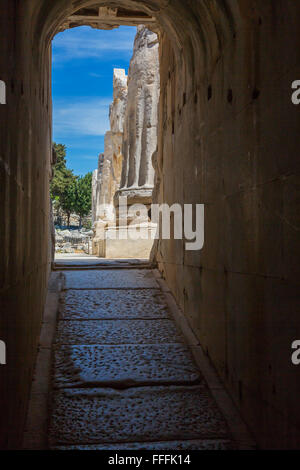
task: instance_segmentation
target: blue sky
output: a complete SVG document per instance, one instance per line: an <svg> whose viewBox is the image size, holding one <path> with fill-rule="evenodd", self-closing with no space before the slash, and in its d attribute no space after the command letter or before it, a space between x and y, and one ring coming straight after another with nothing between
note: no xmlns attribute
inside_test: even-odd
<svg viewBox="0 0 300 470"><path fill-rule="evenodd" d="M109 128L109 106L112 101L113 87L113 68L125 68L127 73L133 49L133 44L136 31L135 27L123 27L110 31L96 30L86 26L78 28L70 29L56 35L52 43L53 53L52 79L53 99L53 141L67 145L67 163L69 168L73 169L75 174L82 175L97 168L98 154L104 150L104 134Z"/></svg>

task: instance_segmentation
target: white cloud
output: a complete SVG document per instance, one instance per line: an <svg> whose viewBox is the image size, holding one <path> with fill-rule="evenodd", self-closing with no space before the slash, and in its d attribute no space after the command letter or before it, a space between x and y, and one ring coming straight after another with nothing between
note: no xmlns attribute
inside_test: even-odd
<svg viewBox="0 0 300 470"><path fill-rule="evenodd" d="M124 28L114 31L104 31L94 30L88 27L81 27L65 31L57 35L53 41L53 62L56 63L68 61L68 60L92 58L101 60L107 54L114 53L131 56L133 48L133 41L135 32L135 28Z"/></svg>
<svg viewBox="0 0 300 470"><path fill-rule="evenodd" d="M99 75L101 74L91 72L90 74L89 72L89 76L96 78L103 78L103 75Z"/></svg>
<svg viewBox="0 0 300 470"><path fill-rule="evenodd" d="M92 160L96 162L97 162L97 155L96 158L94 154L93 156L85 156L81 157L82 159L87 160Z"/></svg>
<svg viewBox="0 0 300 470"><path fill-rule="evenodd" d="M89 97L85 98L81 97L80 98L56 100L53 111L54 133L55 139L61 138L65 138L73 136L103 136L109 128L109 106L112 98L93 98Z"/></svg>

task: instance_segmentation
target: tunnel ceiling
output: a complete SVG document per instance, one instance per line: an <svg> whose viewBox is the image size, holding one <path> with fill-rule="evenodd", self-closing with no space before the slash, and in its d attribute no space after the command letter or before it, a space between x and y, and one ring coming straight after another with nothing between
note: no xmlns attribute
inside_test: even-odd
<svg viewBox="0 0 300 470"><path fill-rule="evenodd" d="M93 6L86 8L82 8L78 10L73 14L67 18L61 26L60 31L78 26L87 25L97 29L106 29L108 30L116 28L121 25L136 26L140 24L146 25L151 29L155 24L155 18L148 15L145 12L137 10L131 10L123 8L116 8Z"/></svg>

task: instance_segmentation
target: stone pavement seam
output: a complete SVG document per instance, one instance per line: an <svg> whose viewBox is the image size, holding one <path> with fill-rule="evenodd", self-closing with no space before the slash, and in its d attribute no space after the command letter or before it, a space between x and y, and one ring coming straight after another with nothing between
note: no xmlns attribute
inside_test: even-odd
<svg viewBox="0 0 300 470"><path fill-rule="evenodd" d="M156 273L138 268L134 271L121 268L112 275L108 271L95 274L85 272L64 271L66 278L64 301L61 305L55 344L55 359L53 403L50 432L50 448L74 445L78 447L94 445L99 448L117 442L121 445L137 442L154 442L158 440L179 447L191 439L199 442L199 448L205 448L204 442L226 442L225 448L232 446L230 434L226 423L206 384L193 375L187 376L196 367L193 358L184 366L185 359L176 363L179 351L169 357L164 348L182 348L188 358L190 353L185 345L186 341L181 333L182 325L175 327L174 318L145 318L141 320L129 315L124 303L118 305L123 316L110 320L95 317L91 310L99 308L97 302L93 305L86 292L90 291L95 298L106 295L106 311L114 311L110 304L117 301L109 298L109 293L119 292L129 296L134 292L159 292L157 307L163 303L170 311L170 291ZM78 321L78 304L74 310L72 302L67 306L66 299L70 297L70 291L82 293L90 303L84 318ZM114 355L111 350L107 357L105 347L124 348L123 353ZM125 348L132 348L138 362ZM163 352L158 356L154 348L161 348ZM64 308L69 311L68 318L64 317ZM199 345L194 336L192 344ZM149 348L146 354L142 348ZM65 354L68 359L65 364Z"/></svg>

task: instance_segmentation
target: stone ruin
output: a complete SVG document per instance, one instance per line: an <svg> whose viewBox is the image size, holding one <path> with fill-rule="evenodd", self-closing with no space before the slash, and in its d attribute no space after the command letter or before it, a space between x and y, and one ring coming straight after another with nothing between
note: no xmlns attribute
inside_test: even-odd
<svg viewBox="0 0 300 470"><path fill-rule="evenodd" d="M158 36L141 25L138 29L134 45L134 49L128 76L128 102L124 119L123 152L124 156L120 189L117 193L115 199L119 196L127 196L130 204L140 203L151 204L154 184L154 170L152 164L152 156L157 146L157 133L158 107L160 88L158 44Z"/></svg>
<svg viewBox="0 0 300 470"><path fill-rule="evenodd" d="M127 77L124 69L114 69L113 84L113 102L110 107L110 129L105 136L105 145L104 154L99 155L98 169L94 171L93 178L92 214L93 218L92 222L95 223L100 219L106 222L110 222L114 220L114 210L113 199L116 192L119 187L122 169L122 162L123 126L125 113L127 102Z"/></svg>
<svg viewBox="0 0 300 470"><path fill-rule="evenodd" d="M158 107L160 88L158 44L158 36L144 26L138 26L135 39L133 53L127 78L124 70L114 69L114 100L110 108L110 129L105 136L105 146L104 153L99 156L98 169L94 171L93 180L93 205L92 209L94 233L93 246L93 254L103 257L149 257L153 242L149 236L147 240L118 240L119 236L110 236L123 229L119 220L119 197L127 197L128 206L141 203L151 207L154 184L154 171L152 163L152 156L157 146L157 135ZM151 231L153 227L147 217L144 221L144 230Z"/></svg>
<svg viewBox="0 0 300 470"><path fill-rule="evenodd" d="M56 253L82 253L91 254L92 250L92 243L93 231L83 228L79 230L55 229L55 249Z"/></svg>
<svg viewBox="0 0 300 470"><path fill-rule="evenodd" d="M119 226L119 196L126 196L128 206L142 203L150 208L154 184L154 171L152 163L152 156L157 147L158 106L160 90L159 61L159 45L157 35L149 30L144 26L138 26L134 46L133 56L130 63L128 78L122 69L114 69L114 100L110 108L110 131L105 134L105 151L99 157L98 169L94 171L93 180L93 206L92 210L94 231L95 235L93 241L93 254L103 257L149 257L153 242L149 236L147 240L118 240L118 236L110 236L124 229ZM150 231L154 229L147 217L142 221L144 225L143 230Z"/></svg>

